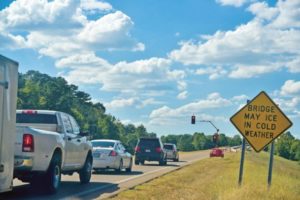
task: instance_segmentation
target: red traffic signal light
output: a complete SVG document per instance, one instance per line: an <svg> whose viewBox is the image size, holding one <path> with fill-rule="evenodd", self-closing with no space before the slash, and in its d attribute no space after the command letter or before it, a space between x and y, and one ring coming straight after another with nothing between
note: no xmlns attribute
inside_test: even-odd
<svg viewBox="0 0 300 200"><path fill-rule="evenodd" d="M196 116L194 115L192 115L191 120L191 124L195 124L196 120Z"/></svg>

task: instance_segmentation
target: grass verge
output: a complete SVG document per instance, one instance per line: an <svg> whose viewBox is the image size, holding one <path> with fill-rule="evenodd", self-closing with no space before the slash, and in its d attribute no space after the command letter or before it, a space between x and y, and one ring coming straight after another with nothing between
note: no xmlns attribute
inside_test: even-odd
<svg viewBox="0 0 300 200"><path fill-rule="evenodd" d="M211 158L199 161L192 165L183 168L174 172L155 179L147 183L135 187L129 190L120 193L112 199L116 200L131 199L141 200L145 199L154 200L170 199L171 200L183 200L187 199L198 200L242 200L276 199L285 200L295 200L300 199L300 164L275 156L274 160L272 186L268 190L267 181L269 154L265 153L247 152L245 156L243 185L240 188L237 183L238 177L240 157L240 153L227 153L224 159L220 158Z"/></svg>

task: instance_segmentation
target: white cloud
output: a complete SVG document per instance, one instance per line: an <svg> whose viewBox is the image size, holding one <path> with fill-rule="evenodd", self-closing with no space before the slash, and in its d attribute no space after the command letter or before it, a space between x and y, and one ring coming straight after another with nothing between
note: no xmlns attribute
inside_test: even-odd
<svg viewBox="0 0 300 200"><path fill-rule="evenodd" d="M182 92L177 95L177 99L178 99L182 100L187 98L188 92L186 91L184 91Z"/></svg>
<svg viewBox="0 0 300 200"><path fill-rule="evenodd" d="M101 89L107 91L115 91L123 93L129 93L132 95L154 96L163 95L166 90L172 89L173 88L169 85L181 83L184 76L183 72L170 69L171 64L170 60L162 58L153 58L142 60L138 60L131 62L122 61L115 64L111 64L101 58L98 57L91 53L87 53L80 55L74 55L60 60L55 64L59 67L72 67L69 71L59 74L67 79L70 83L79 84L97 84L101 85Z"/></svg>
<svg viewBox="0 0 300 200"><path fill-rule="evenodd" d="M273 26L279 28L299 28L300 26L300 19L299 21L300 15L299 9L300 5L300 1L296 0L287 0L285 1L281 0L277 2L277 7L279 11L279 13L277 17L271 24Z"/></svg>
<svg viewBox="0 0 300 200"><path fill-rule="evenodd" d="M85 52L87 53L73 55L68 57L63 58L57 61L56 60L55 66L59 68L72 68L91 67L110 67L110 64L105 60L96 56L95 53L91 52Z"/></svg>
<svg viewBox="0 0 300 200"><path fill-rule="evenodd" d="M120 11L114 11L111 5L104 2L93 0L80 1L62 0L55 0L49 2L45 0L38 1L22 0L16 0L6 8L0 11L0 42L17 49L18 48L30 48L38 51L40 54L56 58L60 58L82 52L90 51L103 50L111 51L114 50L122 50L141 51L145 50L145 45L131 36L130 32L134 25L133 21L125 14ZM97 18L89 19L84 11L102 12L111 12ZM15 36L16 32L23 33Z"/></svg>
<svg viewBox="0 0 300 200"><path fill-rule="evenodd" d="M185 81L181 80L177 82L177 86L178 90L180 90L181 91L186 89L187 87L187 83Z"/></svg>
<svg viewBox="0 0 300 200"><path fill-rule="evenodd" d="M139 109L143 108L149 105L159 105L164 103L165 102L155 100L154 98L150 98L142 100L141 101L139 105L137 105L138 110Z"/></svg>
<svg viewBox="0 0 300 200"><path fill-rule="evenodd" d="M245 101L245 103L248 98L249 100L249 97L248 96L243 94L243 95L234 96L232 99L232 101L235 101L233 102L238 101L236 102Z"/></svg>
<svg viewBox="0 0 300 200"><path fill-rule="evenodd" d="M274 8L268 7L267 3L265 2L256 2L258 3L253 3L253 4L249 6L248 10L254 14L257 17L261 19L271 20L272 19L277 15L279 14L279 12L278 8Z"/></svg>
<svg viewBox="0 0 300 200"><path fill-rule="evenodd" d="M247 10L254 14L254 19L237 27L233 30L225 31L218 31L212 35L203 35L199 41L183 41L179 43L180 48L174 50L169 53L169 58L177 62L182 63L187 66L201 65L201 69L196 70L196 74L208 74L210 79L215 79L227 75L231 78L248 78L260 76L264 74L285 69L292 73L300 73L299 63L300 53L300 30L297 28L300 27L300 1L290 0L278 2L275 7L271 7L263 2L253 3ZM239 1L232 1L236 3Z"/></svg>
<svg viewBox="0 0 300 200"><path fill-rule="evenodd" d="M300 81L296 82L298 81L291 80L287 80L281 88L280 94L284 96L287 95L291 95L300 94Z"/></svg>
<svg viewBox="0 0 300 200"><path fill-rule="evenodd" d="M214 80L221 77L225 76L227 73L227 71L220 66L216 66L218 67L210 67L204 68L200 68L196 70L195 74L199 75L203 75L208 74L210 80Z"/></svg>
<svg viewBox="0 0 300 200"><path fill-rule="evenodd" d="M250 1L248 0L216 0L216 2L224 6L232 6L239 7L243 5L248 2Z"/></svg>
<svg viewBox="0 0 300 200"><path fill-rule="evenodd" d="M116 99L108 103L104 103L104 106L108 109L115 109L119 108L128 107L134 105L137 100L136 98L130 98L126 99Z"/></svg>
<svg viewBox="0 0 300 200"><path fill-rule="evenodd" d="M167 122L174 121L189 117L192 113L202 115L204 110L206 110L220 108L221 108L232 105L231 101L227 99L221 97L219 93L212 93L208 95L206 99L204 99L184 105L180 107L176 108L171 108L167 106L163 106L159 108L152 111L149 116L151 125L152 124L156 124L157 123L159 124Z"/></svg>
<svg viewBox="0 0 300 200"><path fill-rule="evenodd" d="M46 0L33 1L29 0L18 0L13 2L6 8L0 11L0 20L6 28L19 29L21 28L27 30L31 28L38 28L40 24L44 28L49 25L59 21L56 20L61 20L63 21L71 17L74 11L70 9L77 7L76 6L76 1L66 0L56 0L49 2Z"/></svg>
<svg viewBox="0 0 300 200"><path fill-rule="evenodd" d="M270 65L255 66L238 66L238 65L233 69L229 75L229 77L234 78L248 78L257 77L262 74L273 72L280 69L280 66L275 66L275 65L270 63Z"/></svg>
<svg viewBox="0 0 300 200"><path fill-rule="evenodd" d="M109 3L95 0L81 0L81 5L80 7L84 10L85 10L89 12L98 12L111 11L113 9L111 5Z"/></svg>

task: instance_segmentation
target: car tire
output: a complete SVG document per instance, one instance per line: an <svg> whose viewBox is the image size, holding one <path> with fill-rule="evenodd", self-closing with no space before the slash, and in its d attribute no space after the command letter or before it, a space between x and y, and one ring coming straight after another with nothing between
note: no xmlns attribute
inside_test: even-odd
<svg viewBox="0 0 300 200"><path fill-rule="evenodd" d="M45 188L47 192L53 194L57 192L60 185L61 179L61 160L60 156L56 155L54 155L52 159L49 167L45 176L45 182L46 180Z"/></svg>
<svg viewBox="0 0 300 200"><path fill-rule="evenodd" d="M139 162L141 163L139 164L144 165L145 163L145 161L143 160Z"/></svg>
<svg viewBox="0 0 300 200"><path fill-rule="evenodd" d="M93 161L91 156L89 154L86 159L85 163L83 167L79 172L80 183L82 184L86 184L90 182L91 177L92 173L92 163Z"/></svg>
<svg viewBox="0 0 300 200"><path fill-rule="evenodd" d="M159 161L159 165L162 166L166 164L166 161L162 159Z"/></svg>
<svg viewBox="0 0 300 200"><path fill-rule="evenodd" d="M135 165L139 165L140 162L136 159L135 160Z"/></svg>
<svg viewBox="0 0 300 200"><path fill-rule="evenodd" d="M126 168L126 172L132 172L132 160L131 158L130 163L128 168Z"/></svg>
<svg viewBox="0 0 300 200"><path fill-rule="evenodd" d="M116 169L114 170L118 173L121 173L123 166L123 161L121 158L119 165L120 166Z"/></svg>

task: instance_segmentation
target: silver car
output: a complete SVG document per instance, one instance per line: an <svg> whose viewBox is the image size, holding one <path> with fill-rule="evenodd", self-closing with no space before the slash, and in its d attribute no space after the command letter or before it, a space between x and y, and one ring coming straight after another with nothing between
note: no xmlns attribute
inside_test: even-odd
<svg viewBox="0 0 300 200"><path fill-rule="evenodd" d="M179 157L178 150L175 144L169 143L164 143L164 148L166 152L167 158L168 159L170 159L177 162L179 161Z"/></svg>
<svg viewBox="0 0 300 200"><path fill-rule="evenodd" d="M93 140L91 141L93 146L93 169L95 170L108 169L113 169L117 172L120 173L124 168L127 172L131 172L132 168L133 158L132 160L132 155L126 151L124 147L120 141L116 140L99 139L97 140Z"/></svg>

